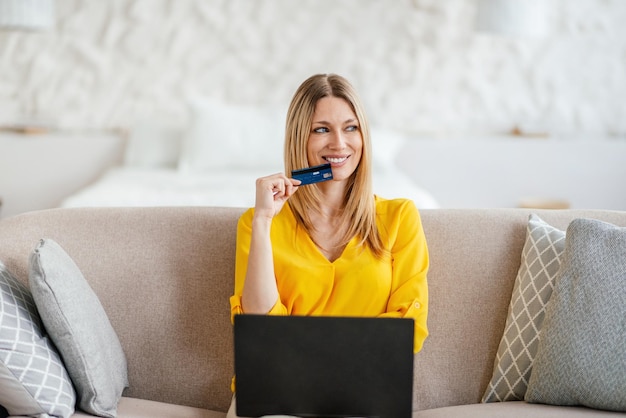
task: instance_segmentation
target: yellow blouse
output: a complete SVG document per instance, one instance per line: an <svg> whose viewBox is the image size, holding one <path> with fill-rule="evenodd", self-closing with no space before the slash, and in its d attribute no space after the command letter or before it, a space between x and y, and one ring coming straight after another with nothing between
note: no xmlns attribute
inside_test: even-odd
<svg viewBox="0 0 626 418"><path fill-rule="evenodd" d="M427 245L418 210L410 199L399 199L389 200L376 197L376 220L382 240L389 252L378 260L369 250L359 246L356 236L350 241L339 258L332 263L322 254L307 233L298 225L288 204L273 218L271 228L275 276L280 297L268 314L276 315L365 316L404 317L413 318L415 323L414 351L419 352L427 335L428 290L426 278L429 262ZM234 296L230 298L231 316L242 313L241 298L247 267L253 212L253 207L243 214L238 222Z"/></svg>

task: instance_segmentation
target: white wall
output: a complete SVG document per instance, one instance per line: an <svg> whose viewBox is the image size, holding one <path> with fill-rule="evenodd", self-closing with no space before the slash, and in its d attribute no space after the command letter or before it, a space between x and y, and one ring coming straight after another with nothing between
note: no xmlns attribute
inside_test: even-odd
<svg viewBox="0 0 626 418"><path fill-rule="evenodd" d="M455 138L444 140L429 138L409 143L398 157L398 164L420 185L431 192L442 207L457 208L509 207L563 204L573 208L600 208L616 210L626 210L626 141L607 140L595 141L578 139L569 141L533 138L493 138L466 140Z"/></svg>
<svg viewBox="0 0 626 418"><path fill-rule="evenodd" d="M12 123L28 112L62 126L86 128L125 126L143 118L185 119L184 97L191 92L235 102L285 106L299 82L315 72L337 72L350 78L360 91L376 124L409 132L504 132L516 127L563 134L626 135L626 109L622 103L626 93L626 24L626 3L622 0L545 0L551 7L549 37L537 39L520 39L474 33L477 0L162 0L56 0L58 20L55 30L39 33L0 33L0 122Z"/></svg>
<svg viewBox="0 0 626 418"><path fill-rule="evenodd" d="M118 134L86 132L69 135L22 135L0 134L0 198L3 202L0 212L0 217L6 217L27 211L57 207L63 197L75 192L93 181L109 167L121 163L123 158L124 138Z"/></svg>
<svg viewBox="0 0 626 418"><path fill-rule="evenodd" d="M362 95L373 124L410 135L435 137L444 141L472 141L479 136L506 133L516 127L563 141L604 141L608 139L626 142L626 25L626 2L622 0L546 0L552 11L548 18L551 33L547 38L529 39L479 34L474 31L477 0L57 0L57 26L51 31L31 33L0 32L0 124L33 121L64 129L131 128L138 123L167 122L184 126L189 116L184 99L193 93L233 102L284 108L298 84L306 77L316 72L337 72L350 78ZM493 199L459 201L480 195L479 191L449 197L444 190L429 190L442 196L443 204L463 205L515 204L522 192L510 197L501 187L492 187ZM499 175L495 158L476 169L483 180ZM402 154L402 159L418 161L421 155ZM413 171L421 185L428 187L421 172ZM406 149L412 153L423 149L417 143ZM0 143L0 155L10 152L5 143ZM571 187L567 176L557 188ZM19 181L35 182L28 172ZM65 158L51 150L48 158ZM72 161L81 161L83 156L76 154ZM621 186L621 172L614 174ZM464 172L454 172L453 177L460 178ZM435 181L431 187L444 187Z"/></svg>

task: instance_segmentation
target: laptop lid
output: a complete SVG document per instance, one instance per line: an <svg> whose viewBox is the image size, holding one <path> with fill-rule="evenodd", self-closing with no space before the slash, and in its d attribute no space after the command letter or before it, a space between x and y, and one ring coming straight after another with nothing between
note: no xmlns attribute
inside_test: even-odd
<svg viewBox="0 0 626 418"><path fill-rule="evenodd" d="M355 417L410 418L412 413L413 361L413 344L414 324L413 319L347 317L238 315L234 319L236 394L236 407L238 416L253 417L282 414L304 417Z"/></svg>

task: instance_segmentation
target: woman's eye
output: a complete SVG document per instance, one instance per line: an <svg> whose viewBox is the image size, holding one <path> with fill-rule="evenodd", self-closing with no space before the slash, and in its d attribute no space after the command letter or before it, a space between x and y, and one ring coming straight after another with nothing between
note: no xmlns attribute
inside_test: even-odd
<svg viewBox="0 0 626 418"><path fill-rule="evenodd" d="M352 126L349 126L345 129L349 132L353 132L358 131L358 126L354 125L350 125Z"/></svg>
<svg viewBox="0 0 626 418"><path fill-rule="evenodd" d="M324 127L318 127L313 130L313 132L318 133L325 133L329 132L328 128Z"/></svg>

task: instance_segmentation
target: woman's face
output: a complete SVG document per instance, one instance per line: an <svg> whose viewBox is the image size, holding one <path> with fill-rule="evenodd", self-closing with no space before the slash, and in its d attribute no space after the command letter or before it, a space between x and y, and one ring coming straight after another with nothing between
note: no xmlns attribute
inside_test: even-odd
<svg viewBox="0 0 626 418"><path fill-rule="evenodd" d="M348 179L355 171L360 161L363 147L363 141L358 120L349 103L343 99L330 96L321 99L317 102L313 116L311 131L309 135L307 147L307 155L310 166L330 163L332 168L333 180L339 181Z"/></svg>

